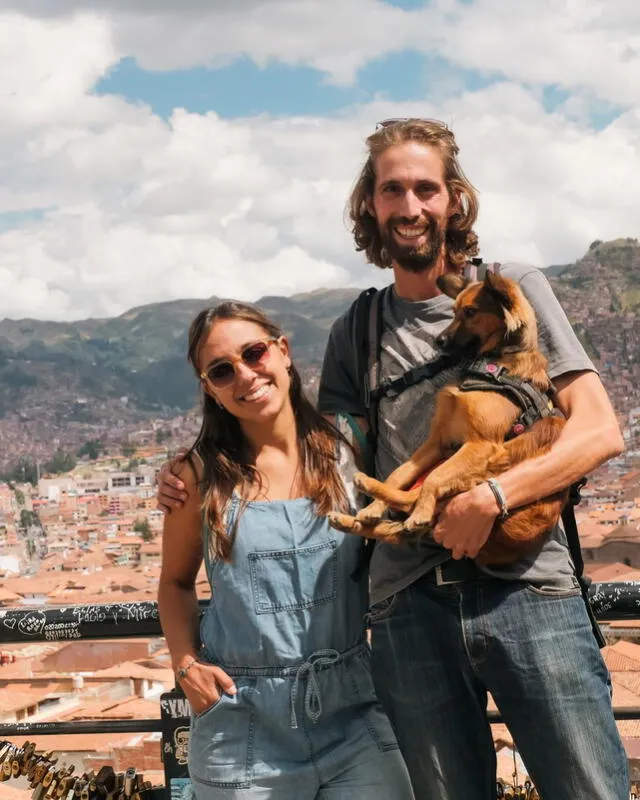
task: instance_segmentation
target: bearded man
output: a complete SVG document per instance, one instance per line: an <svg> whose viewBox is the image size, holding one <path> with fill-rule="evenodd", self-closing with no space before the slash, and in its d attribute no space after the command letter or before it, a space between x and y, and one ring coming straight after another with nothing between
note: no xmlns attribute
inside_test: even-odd
<svg viewBox="0 0 640 800"><path fill-rule="evenodd" d="M562 529L558 526L540 550L511 564L492 569L473 562L499 515L565 488L624 449L616 417L595 368L584 351L542 272L527 265L502 265L501 274L517 281L536 312L542 349L548 359L558 405L568 422L550 453L518 465L499 477L504 509L486 482L450 500L441 512L431 538L398 546L378 542L371 561L371 604L372 654L376 689L394 725L419 800L493 800L496 789L496 756L486 712L490 691L543 798L571 800L579 796L609 800L627 800L629 789L626 758L612 713L609 676L595 640ZM383 122L367 141L369 154L348 203L356 248L365 252L369 263L392 270L394 281L382 299L379 381L391 380L438 357L436 339L452 320L452 300L438 291L436 278L448 271L460 271L477 252L477 237L473 231L478 209L477 194L459 166L457 141L447 126L437 121L410 119ZM380 399L376 421L375 474L382 481L426 440L437 390L457 377L455 366L411 386L397 396ZM353 328L354 306L334 324L326 351L319 393L319 407L325 414L350 413L364 432L370 428L358 375Z"/></svg>

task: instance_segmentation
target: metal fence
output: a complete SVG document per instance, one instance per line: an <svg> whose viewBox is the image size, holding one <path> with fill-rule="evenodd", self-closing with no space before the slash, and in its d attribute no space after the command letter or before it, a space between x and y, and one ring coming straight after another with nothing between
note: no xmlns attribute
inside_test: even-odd
<svg viewBox="0 0 640 800"><path fill-rule="evenodd" d="M80 605L62 607L12 608L0 608L0 645L11 643L60 642L103 639L153 637L162 635L156 602L133 602L127 603ZM162 732L162 755L165 770L166 800L171 800L171 784L183 787L187 781L185 742L188 738L189 712L188 705L178 690L161 695L161 719L91 720L67 722L27 722L0 723L0 739L15 737L36 737L48 735L73 733L100 734ZM593 583L589 593L592 610L599 621L614 621L635 620L640 618L640 582L616 583ZM613 709L617 719L640 719L640 707ZM491 712L488 717L492 723L502 721L499 713ZM201 610L205 609L208 601L200 601Z"/></svg>

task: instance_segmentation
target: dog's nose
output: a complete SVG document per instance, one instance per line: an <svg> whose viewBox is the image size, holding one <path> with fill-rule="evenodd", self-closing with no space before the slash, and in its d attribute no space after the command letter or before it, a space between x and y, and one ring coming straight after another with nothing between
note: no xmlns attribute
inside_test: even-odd
<svg viewBox="0 0 640 800"><path fill-rule="evenodd" d="M435 342L439 348L444 349L447 347L449 341L448 337L444 332L436 338Z"/></svg>

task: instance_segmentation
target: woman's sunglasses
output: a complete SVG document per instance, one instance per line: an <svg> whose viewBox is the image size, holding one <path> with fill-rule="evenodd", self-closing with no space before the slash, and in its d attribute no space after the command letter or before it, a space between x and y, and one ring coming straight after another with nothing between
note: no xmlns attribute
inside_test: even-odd
<svg viewBox="0 0 640 800"><path fill-rule="evenodd" d="M208 380L213 388L220 389L230 386L235 377L235 364L241 362L252 369L262 366L268 360L270 345L279 341L278 337L269 337L249 344L244 347L239 355L232 359L227 359L215 362L208 370L201 372L200 377L202 381Z"/></svg>

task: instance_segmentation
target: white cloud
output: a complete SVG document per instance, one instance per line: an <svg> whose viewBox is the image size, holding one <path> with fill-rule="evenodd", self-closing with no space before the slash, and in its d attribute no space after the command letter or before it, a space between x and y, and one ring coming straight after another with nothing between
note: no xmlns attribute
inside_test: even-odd
<svg viewBox="0 0 640 800"><path fill-rule="evenodd" d="M565 54L561 39L552 38L540 67L533 58L535 38L549 33L549 19L577 20L584 6L579 2L560 4L558 12L539 2L541 33L532 32L513 79L471 92L433 96L431 102L395 104L381 99L331 118L250 118L229 120L177 110L167 122L147 108L117 97L92 95L94 82L137 45L163 64L164 26L174 26L179 52L189 53L189 20L202 19L205 31L211 4L192 1L184 6L184 21L173 13L173 3L145 3L159 13L142 15L142 3L135 4L138 22L125 15L124 3L65 3L79 14L37 15L37 1L24 7L33 14L0 13L0 25L10 49L0 51L0 70L6 78L0 96L0 252L0 316L62 319L119 313L132 306L163 299L217 294L253 300L263 294L302 292L318 286L366 285L389 278L356 255L342 219L345 200L364 155L363 140L376 119L400 115L436 116L451 121L461 144L463 166L481 191L480 235L486 258L547 264L569 261L582 254L592 239L637 235L640 188L631 177L640 173L640 112L629 94L627 111L600 132L590 127L591 94L576 95L554 113L544 111L540 87L520 84L537 70L557 74ZM335 40L328 42L329 26L318 16L304 19L318 4L299 0L297 22L284 47L281 27L263 30L266 49L253 54L259 59L269 52L334 69L339 48L348 49L340 21L361 16L362 36L349 35L353 50L333 76L337 80L378 48L395 46L396 36L419 37L403 27L410 14L365 0L341 1L342 16L328 14ZM592 15L579 24L596 42L615 41L624 21L632 42L635 20L631 7L614 1L607 21ZM427 11L448 25L437 45L444 51L475 17L460 15L458 3L441 1ZM473 64L497 42L478 22L476 34L454 53ZM269 6L264 24L278 25L287 3L243 2L243 13L250 16ZM583 58L571 78L596 92L596 72ZM44 210L6 229L1 212ZM510 70L507 47L487 59L487 68ZM222 36L208 46L201 35L191 57L210 58ZM497 0L477 0L491 22L503 13ZM532 24L529 0L523 0L514 28ZM365 7L379 14L373 34L363 23ZM626 85L616 96L602 83L603 100L619 102ZM627 83L639 80L630 56ZM143 21L149 30L144 43L138 36ZM231 36L226 43L228 55L236 47ZM224 13L234 15L237 5L227 4Z"/></svg>
<svg viewBox="0 0 640 800"><path fill-rule="evenodd" d="M634 104L640 93L640 5L634 0L518 0L517 4L496 0L433 0L420 8L404 10L379 0L239 0L188 0L179 4L167 0L15 0L0 0L0 6L43 18L90 10L113 22L114 40L119 51L135 57L143 68L160 71L204 65L215 67L245 55L263 66L275 60L292 66L307 65L326 73L328 79L339 84L353 83L359 68L372 59L408 48L445 58L454 65L486 74L536 84L555 85L625 105Z"/></svg>

